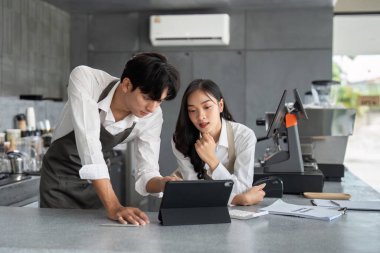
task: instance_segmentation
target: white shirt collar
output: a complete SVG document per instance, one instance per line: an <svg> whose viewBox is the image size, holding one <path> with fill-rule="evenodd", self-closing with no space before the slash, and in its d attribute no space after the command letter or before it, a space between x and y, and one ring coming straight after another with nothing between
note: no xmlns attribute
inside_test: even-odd
<svg viewBox="0 0 380 253"><path fill-rule="evenodd" d="M117 88L120 84L120 80L110 91L104 99L98 102L98 108L103 111L104 111L105 115L105 121L115 122L115 119L111 110L111 107L110 107L112 100L114 94ZM128 120L126 121L134 123L135 122L139 121L139 118L134 115L130 114L127 118Z"/></svg>

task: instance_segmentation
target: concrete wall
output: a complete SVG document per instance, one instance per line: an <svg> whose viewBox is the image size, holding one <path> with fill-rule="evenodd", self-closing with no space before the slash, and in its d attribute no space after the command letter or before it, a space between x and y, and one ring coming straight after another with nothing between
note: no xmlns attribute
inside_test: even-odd
<svg viewBox="0 0 380 253"><path fill-rule="evenodd" d="M17 96L21 94L41 94L45 97L57 97L61 98L66 96L66 87L70 65L70 15L46 3L39 0L0 0L0 97L5 96Z"/></svg>
<svg viewBox="0 0 380 253"><path fill-rule="evenodd" d="M164 123L162 135L162 142L160 159L161 171L165 175L170 173L176 165L170 146L170 139L173 132L178 112L181 97L186 86L194 78L210 78L217 82L221 87L230 108L237 121L244 123L255 130L257 136L265 135L265 128L255 126L255 119L265 115L265 111L275 111L283 90L298 88L301 95L310 88L311 80L331 78L332 46L332 8L277 8L269 9L234 11L229 13L231 17L231 42L229 46L204 47L152 47L148 39L149 25L148 21L149 15L158 13L140 13L84 15L73 15L71 26L78 29L71 29L72 47L72 67L81 64L87 64L94 67L103 69L116 76L120 76L123 67L127 59L136 52L143 51L157 51L166 54L171 62L180 70L182 82L181 92L175 101L165 102L162 106L164 113ZM257 147L257 156L261 155L267 143L260 143Z"/></svg>
<svg viewBox="0 0 380 253"><path fill-rule="evenodd" d="M176 165L170 146L170 139L174 129L181 97L185 88L190 81L196 78L211 78L220 85L235 119L253 128L258 136L265 135L265 129L255 126L256 118L264 116L266 111L274 111L283 89L298 88L301 94L308 90L312 80L331 78L332 39L332 7L278 8L274 5L271 9L234 10L229 12L231 19L231 42L229 46L202 47L152 47L148 39L149 26L148 19L150 14L166 14L161 12L141 12L110 14L74 14L70 16L66 13L38 0L0 0L0 96L16 96L23 93L37 93L46 96L65 98L69 70L78 65L84 64L105 70L116 76L120 76L124 64L134 53L144 51L157 51L166 54L171 62L178 67L181 74L182 88L177 99L163 104L164 120L160 160L161 172L165 175L170 173ZM260 143L257 147L257 156L261 155L267 143Z"/></svg>

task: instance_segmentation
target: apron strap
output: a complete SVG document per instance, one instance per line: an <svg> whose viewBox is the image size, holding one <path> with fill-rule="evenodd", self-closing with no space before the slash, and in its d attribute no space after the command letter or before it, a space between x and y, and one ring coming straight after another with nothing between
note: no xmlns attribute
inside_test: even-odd
<svg viewBox="0 0 380 253"><path fill-rule="evenodd" d="M133 122L133 125L129 128L128 128L121 132L115 135L110 134L103 126L104 125L100 124L100 138L102 145L102 151L105 152L109 151L118 144L120 143L128 137L134 128L137 122ZM103 90L98 100L98 102L99 102L105 98L116 84L119 80L114 80ZM100 108L99 111L100 113Z"/></svg>
<svg viewBox="0 0 380 253"><path fill-rule="evenodd" d="M234 135L231 123L228 121L226 121L226 125L228 144L228 155L229 161L226 167L231 174L235 173L234 172L234 165L236 158L235 150Z"/></svg>
<svg viewBox="0 0 380 253"><path fill-rule="evenodd" d="M99 102L105 98L114 86L118 81L119 80L115 80L111 82L102 92L98 100L98 102Z"/></svg>

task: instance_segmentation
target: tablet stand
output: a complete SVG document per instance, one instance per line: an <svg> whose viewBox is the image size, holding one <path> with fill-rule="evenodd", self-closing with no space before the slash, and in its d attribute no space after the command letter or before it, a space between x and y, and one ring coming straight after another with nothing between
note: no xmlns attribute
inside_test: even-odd
<svg viewBox="0 0 380 253"><path fill-rule="evenodd" d="M162 225L168 226L179 225L212 224L221 223L230 223L231 221L228 210L228 203L233 186L233 180L185 180L183 181L170 181L166 183L163 197L161 203L158 217Z"/></svg>
<svg viewBox="0 0 380 253"><path fill-rule="evenodd" d="M160 215L161 224L166 226L181 225L209 224L226 223L230 223L231 221L228 211L228 207L200 207L196 208L174 208L164 209L166 208L160 209L159 217Z"/></svg>

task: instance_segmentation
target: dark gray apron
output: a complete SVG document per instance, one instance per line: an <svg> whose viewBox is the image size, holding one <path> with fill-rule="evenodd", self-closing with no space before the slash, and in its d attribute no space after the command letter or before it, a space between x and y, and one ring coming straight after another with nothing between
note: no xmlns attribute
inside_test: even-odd
<svg viewBox="0 0 380 253"><path fill-rule="evenodd" d="M86 180L79 179L79 171L82 166L76 145L75 135L74 130L68 134L58 139L53 142L44 156L41 170L40 193L40 207L45 208L65 208L72 209L76 208L87 209L92 209L101 208L102 204L93 186ZM114 136L107 131L101 124L100 127L100 139L102 146L103 155L112 150L112 148L119 144L128 137L135 125L135 122L131 127L126 129L122 132ZM114 81L107 86L100 96L98 101L103 100L118 81Z"/></svg>

